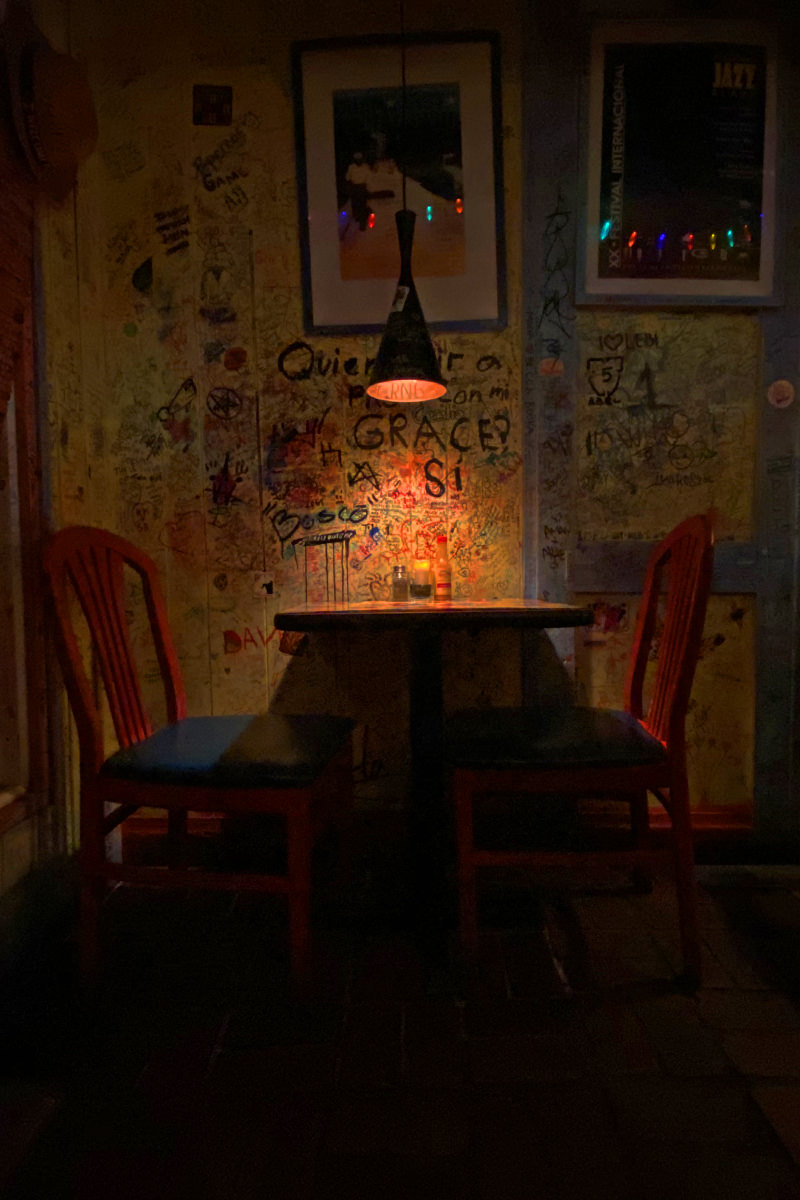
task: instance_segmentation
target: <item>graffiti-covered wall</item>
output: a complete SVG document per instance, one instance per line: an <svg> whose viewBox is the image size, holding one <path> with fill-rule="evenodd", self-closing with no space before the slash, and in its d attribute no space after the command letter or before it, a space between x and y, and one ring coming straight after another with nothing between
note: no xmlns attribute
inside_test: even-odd
<svg viewBox="0 0 800 1200"><path fill-rule="evenodd" d="M594 607L595 625L557 643L563 661L573 661L577 696L591 703L622 706L625 668L649 546L691 513L712 511L716 530L715 577L687 724L691 802L698 818L734 824L752 818L758 773L754 748L758 734L756 692L765 611L759 589L785 594L786 551L780 545L768 572L763 569L772 552L761 546L763 446L780 439L767 423L776 411L763 383L768 360L782 344L789 321L780 316L766 333L764 314L721 304L688 307L645 296L586 296L587 249L594 232L587 227L587 160L599 147L590 141L588 76L593 28L611 12L598 5L569 4L532 10L526 46L526 77L534 81L525 99L525 163L547 165L547 170L526 169L525 231L527 271L525 339L526 448L525 537L526 580L532 592L551 600L579 599ZM652 6L644 0L627 6L624 19L653 18ZM772 729L780 730L785 720L776 703L771 714ZM653 20L649 27L667 40L671 25ZM684 15L678 4L661 6L661 17ZM653 168L652 195L658 194L662 176ZM777 502L788 521L788 492ZM769 786L760 785L767 810Z"/></svg>
<svg viewBox="0 0 800 1200"><path fill-rule="evenodd" d="M632 542L656 539L687 513L714 507L721 541L752 539L757 409L763 353L758 318L745 313L575 308L579 113L572 109L584 63L566 5L551 43L523 32L533 18L524 4L470 0L456 9L439 1L406 7L406 28L424 31L497 30L500 36L505 259L509 319L500 331L435 333L447 398L419 407L372 403L365 392L377 335L316 336L304 328L291 44L309 39L397 33L395 14L357 3L329 13L307 0L276 12L253 0L235 0L234 12L197 0L164 7L147 0L123 16L93 0L44 0L55 40L68 29L71 51L87 61L98 110L101 141L81 172L75 202L42 212L46 397L54 522L96 522L134 539L153 554L161 568L192 713L322 707L352 713L358 720L355 770L361 798L399 799L407 760L406 663L403 639L313 638L292 656L282 651L272 623L275 611L324 594L329 565L325 546L303 546L303 539L336 532L348 544L351 599L388 596L393 563L430 555L437 534L448 533L456 597L488 598L531 591L553 599L568 597L570 559L619 539ZM690 726L695 804L711 808L752 803L755 601L733 591L712 603ZM580 696L616 704L637 582L621 590L588 582L580 591L598 610L597 626L557 653L576 673ZM519 639L454 637L447 655L447 703L488 703L521 695ZM230 124L195 124L195 85L231 99ZM524 73L531 121L521 117ZM424 307L424 271L414 266ZM529 168L523 184L523 128Z"/></svg>
<svg viewBox="0 0 800 1200"><path fill-rule="evenodd" d="M576 679L580 697L588 702L613 707L620 705L638 603L637 595L591 588L591 567L616 554L624 566L624 547L657 540L679 521L702 510L714 514L718 559L726 542L746 542L753 536L757 405L761 374L761 335L757 319L748 314L581 311L573 322L577 365L572 421L563 419L542 446L546 464L569 497L567 515L544 544L544 580L559 562L556 550L569 546L573 560L584 560L572 577L582 600L596 610L595 625L576 634ZM696 809L747 812L753 793L753 714L756 612L755 595L730 593L711 597L687 723L691 797Z"/></svg>
<svg viewBox="0 0 800 1200"><path fill-rule="evenodd" d="M373 403L365 393L378 336L317 337L303 331L291 45L300 38L396 32L388 18L360 2L326 18L317 5L302 2L277 17L266 4L236 0L236 23L226 8L195 3L189 12L145 2L133 17L83 0L68 0L73 51L88 61L100 123L100 145L82 173L75 206L44 213L43 248L48 405L55 522L99 523L144 545L160 564L192 713L252 710L271 705L338 708L358 715L362 782L391 775L391 762L403 763L403 645L311 642L297 657L281 652L273 625L274 611L325 591L326 550L300 544L309 534L348 534L350 597L359 600L389 596L392 564L432 555L437 534L448 534L456 597L497 597L521 592L520 203L518 15L512 4L498 17L488 3L473 3L455 16L442 5L406 14L408 28L498 28L501 35L503 143L509 325L500 331L434 337L449 394L441 401L417 407ZM229 125L194 124L193 89L198 84L231 87L232 113ZM480 654L499 657L489 638L484 648L469 647L456 687L480 687ZM488 673L500 689L517 686L518 656L505 652L507 666ZM424 306L424 268L417 282Z"/></svg>

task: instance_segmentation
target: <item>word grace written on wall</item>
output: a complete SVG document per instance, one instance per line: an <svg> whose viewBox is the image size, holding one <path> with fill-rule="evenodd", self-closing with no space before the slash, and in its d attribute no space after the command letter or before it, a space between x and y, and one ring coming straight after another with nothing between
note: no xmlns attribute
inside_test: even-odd
<svg viewBox="0 0 800 1200"><path fill-rule="evenodd" d="M263 519L268 552L277 559L280 591L295 587L301 563L303 594L321 598L327 590L326 552L305 553L309 535L350 531L347 562L350 597L354 600L389 598L392 566L419 557L433 558L437 535L447 535L456 596L503 596L519 587L520 553L521 435L515 366L509 366L503 355L443 341L436 344L449 392L439 401L413 405L382 404L365 394L373 358L342 343L332 347L299 339L280 348L262 405Z"/></svg>
<svg viewBox="0 0 800 1200"><path fill-rule="evenodd" d="M755 319L743 314L639 314L582 312L578 321L580 351L575 428L577 534L582 541L598 541L629 537L656 540L687 515L712 508L719 513L719 537L748 538L753 519L756 412L759 372L759 331Z"/></svg>

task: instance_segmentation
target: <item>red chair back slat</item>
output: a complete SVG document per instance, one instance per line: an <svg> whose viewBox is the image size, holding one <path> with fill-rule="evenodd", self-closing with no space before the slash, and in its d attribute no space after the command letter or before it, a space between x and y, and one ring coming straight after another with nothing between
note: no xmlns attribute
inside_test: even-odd
<svg viewBox="0 0 800 1200"><path fill-rule="evenodd" d="M86 550L78 549L69 563L67 569L91 633L95 653L108 700L114 726L121 745L130 745L149 735L153 731L145 708L137 674L125 611L125 601L122 560L106 548L89 546Z"/></svg>
<svg viewBox="0 0 800 1200"><path fill-rule="evenodd" d="M53 596L60 658L78 729L82 761L96 770L103 759L102 719L85 666L73 618L72 592L76 596L85 619L108 701L113 724L120 746L131 745L152 733L152 724L146 711L126 613L125 566L130 567L140 577L144 592L150 628L166 696L168 720L173 721L185 715L185 695L178 662L166 618L166 612L155 563L139 549L118 536L89 526L75 526L56 532L45 550L45 564Z"/></svg>
<svg viewBox="0 0 800 1200"><path fill-rule="evenodd" d="M637 620L625 688L625 707L641 719L650 732L666 744L682 741L692 683L699 655L711 578L713 547L713 527L709 516L699 515L683 521L656 547L648 564ZM646 711L643 696L647 665L654 655L656 660L655 676ZM659 607L663 593L665 597L662 626L658 629Z"/></svg>

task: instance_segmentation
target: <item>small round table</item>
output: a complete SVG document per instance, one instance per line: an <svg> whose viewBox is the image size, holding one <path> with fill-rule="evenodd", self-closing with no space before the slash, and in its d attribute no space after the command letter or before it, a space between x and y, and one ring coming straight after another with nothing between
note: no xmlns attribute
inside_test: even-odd
<svg viewBox="0 0 800 1200"><path fill-rule="evenodd" d="M447 631L497 628L541 630L589 625L595 618L590 608L521 598L487 601L404 602L378 601L354 603L336 602L309 604L276 612L273 622L278 630L301 632L358 632L378 635L389 630L405 630L410 637L409 724L411 760L411 784L408 807L410 867L412 874L415 922L423 947L441 961L445 931L446 898L444 886L446 866L447 823L444 789L442 658L442 636Z"/></svg>

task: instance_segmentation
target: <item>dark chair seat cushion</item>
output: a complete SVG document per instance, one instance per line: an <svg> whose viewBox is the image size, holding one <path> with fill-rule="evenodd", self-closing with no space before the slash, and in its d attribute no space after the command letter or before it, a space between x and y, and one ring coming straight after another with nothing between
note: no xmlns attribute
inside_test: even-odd
<svg viewBox="0 0 800 1200"><path fill-rule="evenodd" d="M660 764L667 759L666 749L631 714L621 711L575 707L557 709L549 714L527 709L507 708L461 711L448 718L445 731L446 757L451 765L469 768L515 768L528 766L537 769Z"/></svg>
<svg viewBox="0 0 800 1200"><path fill-rule="evenodd" d="M101 776L150 783L177 784L223 788L300 787L309 786L343 745L355 723L348 718L314 714L288 715L266 713L255 715L230 715L187 718L161 729L135 745L119 750L106 761L101 770Z"/></svg>

